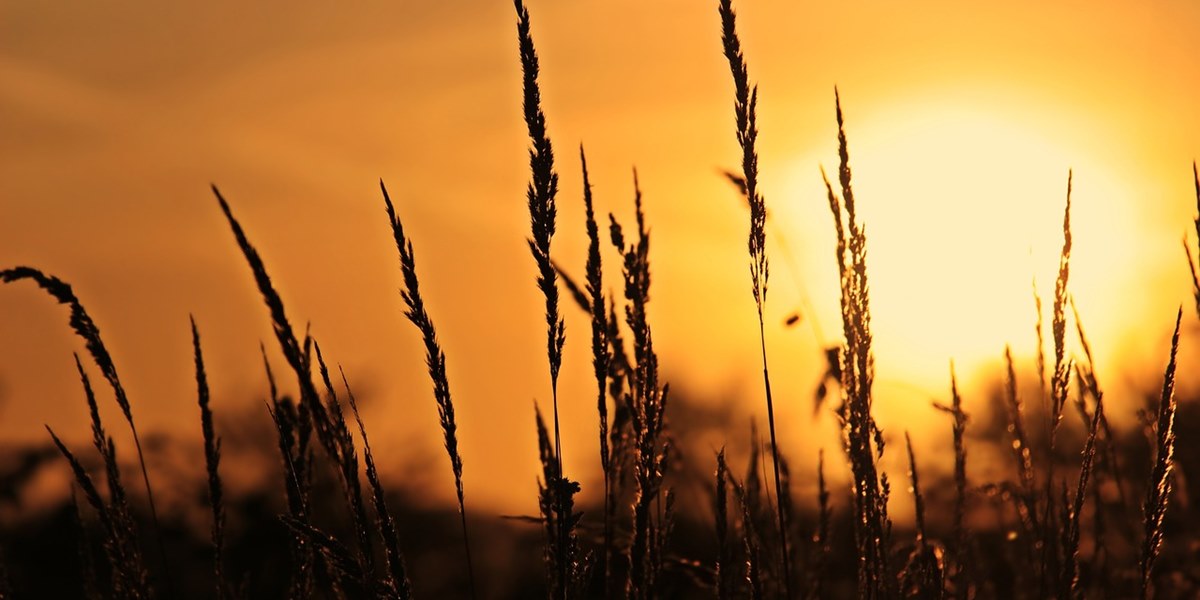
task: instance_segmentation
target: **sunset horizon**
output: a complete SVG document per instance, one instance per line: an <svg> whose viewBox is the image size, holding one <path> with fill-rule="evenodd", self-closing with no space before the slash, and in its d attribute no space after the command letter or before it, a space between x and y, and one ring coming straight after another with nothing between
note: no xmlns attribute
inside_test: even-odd
<svg viewBox="0 0 1200 600"><path fill-rule="evenodd" d="M489 597L600 593L622 578L629 597L692 597L683 568L654 562L640 535L658 535L667 490L678 496L685 537L711 515L716 452L728 449L732 482L757 455L764 492L763 571L769 597L800 597L812 556L800 555L816 505L818 452L849 549L883 559L918 542L906 435L929 502L948 509L956 492L952 372L966 422L972 502L969 527L1025 538L1023 514L1062 509L1079 530L1080 512L1056 498L1055 477L1087 499L1087 518L1144 485L1127 481L1155 451L1153 413L1179 402L1178 443L1192 448L1200 303L1185 249L1200 261L1200 78L1200 5L1178 0L1148 6L1070 1L975 7L939 0L912 5L736 2L736 46L724 3L530 2L533 80L519 16L508 3L335 8L306 2L284 7L189 3L57 9L25 1L0 9L0 149L0 273L0 438L7 472L40 455L0 510L0 550L7 531L48 517L79 491L42 424L95 466L90 417L73 354L80 357L136 507L153 483L158 515L139 517L152 588L171 597L169 582L150 533L160 523L208 536L190 481L205 481L191 318L201 338L215 434L227 441L219 470L230 504L267 496L290 519L276 438L284 398L330 416L293 416L323 437L341 413L349 440L319 438L326 452L371 452L382 482L406 514L462 514L423 544L448 546L415 562L438 572L436 585L408 572L418 592ZM627 567L588 575L548 558L545 583L511 565L540 570L541 550L498 558L478 547L468 591L456 555L471 528L515 547L546 536L521 519L555 519L553 467L579 486L580 541L604 568L619 557ZM891 598L931 584L905 580L911 570L863 559L830 579L825 594ZM994 576L967 572L944 514L930 518L946 597L997 597ZM1103 593L1091 524L1054 549L1080 570L1037 576L1072 593ZM622 502L630 519L648 494L660 502L646 523L621 521L618 544L606 509L615 473L601 468L607 451L631 453ZM98 329L115 368L106 367L43 281L20 266L67 282ZM1011 453L1028 444L1047 495L986 514L1001 485L1024 485ZM896 523L895 547L862 547L859 525ZM596 223L603 275L591 289L585 194ZM1141 538L1113 536L1112 560L1137 568ZM622 351L632 370L598 382L606 416L598 417L597 351L611 369ZM602 449L596 427L628 427L631 446ZM684 555L728 598L712 555ZM1165 567L1181 577L1196 570L1169 551L1194 533L1167 540ZM592 335L598 317L615 318L625 345ZM547 557L575 538L573 526L545 538ZM547 419L552 461L539 445L534 406ZM589 293L613 302L611 316L588 314ZM1123 590L1151 590L1142 572L1115 583ZM343 472L314 474L335 499ZM877 515L866 500L880 484L875 472L887 473ZM1019 400L1031 438L1007 420ZM795 495L797 522L787 526L782 495ZM327 362L331 391L324 384L309 335ZM404 598L395 571L375 583ZM354 549L350 520L330 529ZM542 161L541 132L554 143L552 160ZM556 358L554 326L561 318L565 343ZM646 268L645 298L628 285ZM620 410L636 410L632 424L616 424ZM649 254L637 253L643 217ZM729 524L743 523L732 494ZM1166 470L1186 473L1190 453ZM1088 491L1089 447L1098 462ZM281 329L274 291L290 322ZM757 128L747 143L743 110Z"/></svg>

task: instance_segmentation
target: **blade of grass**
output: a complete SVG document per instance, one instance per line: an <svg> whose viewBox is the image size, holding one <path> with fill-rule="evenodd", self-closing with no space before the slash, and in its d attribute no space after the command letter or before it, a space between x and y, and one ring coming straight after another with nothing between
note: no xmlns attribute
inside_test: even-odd
<svg viewBox="0 0 1200 600"><path fill-rule="evenodd" d="M408 600L413 596L404 557L399 544L399 535L395 522L387 505L385 493L378 475L368 437L354 397L345 374L339 367L347 398L358 427L364 450L363 451L367 477L372 489L372 495L377 517L377 526L381 533L388 562L391 588L401 600Z"/></svg>
<svg viewBox="0 0 1200 600"><path fill-rule="evenodd" d="M340 465L342 460L329 415L312 380L307 349L299 342L287 316L283 302L267 272L263 260L248 239L241 225L234 216L228 203L214 184L212 190L230 226L238 246L252 271L257 286L270 314L275 335L286 360L296 376L300 392L300 402L305 406L323 448L334 463Z"/></svg>
<svg viewBox="0 0 1200 600"><path fill-rule="evenodd" d="M557 382L562 360L562 349L565 342L565 324L559 313L556 273L551 262L551 244L556 226L556 196L558 188L558 177L555 171L552 145L546 130L546 119L541 107L541 100L538 82L539 63L531 32L530 15L522 0L513 0L518 17L518 34L523 80L523 112L532 146L529 150L531 177L527 190L527 201L530 214L531 234L528 243L538 271L537 283L544 296L547 327L547 347L553 407L555 459L558 463L555 482L547 482L558 498L558 513L565 514L570 490L576 486L566 480L562 466L562 450L560 430ZM568 517L558 531L557 547L561 598L565 599L568 591L566 583L569 569L566 556L569 543L571 519Z"/></svg>
<svg viewBox="0 0 1200 600"><path fill-rule="evenodd" d="M607 503L612 491L611 475L612 471L609 442L608 401L607 395L610 363L607 315L603 290L603 274L598 225L595 218L592 191L584 148L580 145L580 154L587 235L589 241L586 265L587 296L583 297L577 288L572 291L578 300L582 299L584 306L590 309L592 333L593 370L597 383L597 407L599 422L599 438L600 458L604 484L604 496L606 504L604 515L604 597L609 599L611 593L612 565L614 544L612 519ZM570 278L564 278L564 282L571 286Z"/></svg>
<svg viewBox="0 0 1200 600"><path fill-rule="evenodd" d="M758 132L756 121L757 86L750 86L747 66L736 31L736 16L730 0L721 0L719 10L722 21L722 38L724 54L729 63L735 87L735 114L737 139L742 150L742 172L746 195L750 208L750 221L748 241L752 293L755 301L758 316L760 345L772 456L778 526L782 558L781 570L784 576L785 597L791 598L791 563L786 514L781 502L785 495L781 482L775 416L765 341L764 310L768 286L769 268L765 245L765 228L767 212L764 199L758 189L758 159L756 145Z"/></svg>
<svg viewBox="0 0 1200 600"><path fill-rule="evenodd" d="M955 597L964 600L969 596L969 578L967 570L972 561L969 555L966 531L964 524L967 489L966 464L965 431L969 416L962 410L962 399L958 389L953 360L950 365L951 389L952 404L948 407L935 402L934 407L948 414L954 419L952 427L955 458L954 478L956 491L953 520L953 547L955 570L953 580Z"/></svg>
<svg viewBox="0 0 1200 600"><path fill-rule="evenodd" d="M718 600L724 600L730 597L730 583L726 581L730 561L727 550L728 522L728 498L727 467L725 459L725 450L722 446L716 458L714 510L717 551L714 566L714 592Z"/></svg>
<svg viewBox="0 0 1200 600"><path fill-rule="evenodd" d="M212 412L210 406L210 392L202 353L200 337L194 317L191 317L191 324L198 402L200 410L209 498L213 520L212 524L211 539L214 551L213 561L216 598L222 600L227 596L222 567L223 559L225 515L223 500L223 491L219 471L221 441L215 434Z"/></svg>
<svg viewBox="0 0 1200 600"><path fill-rule="evenodd" d="M1152 576L1154 567L1164 539L1163 525L1172 487L1172 472L1174 467L1176 402L1175 391L1176 360L1179 343L1182 311L1178 312L1171 344L1170 358L1167 366L1155 423L1156 443L1143 514L1144 534L1140 558L1141 592L1143 598L1150 598L1153 594Z"/></svg>
<svg viewBox="0 0 1200 600"><path fill-rule="evenodd" d="M446 371L446 356L439 343L434 325L428 314L420 292L412 242L406 238L401 220L397 215L386 188L381 180L380 185L395 243L398 250L405 288L401 294L407 308L405 315L421 333L426 353L426 363L432 386L445 446L454 476L464 547L469 587L472 598L477 597L465 509L463 479L463 462L458 448L457 429L455 413Z"/></svg>
<svg viewBox="0 0 1200 600"><path fill-rule="evenodd" d="M1200 314L1200 277L1197 273L1198 267L1193 259L1189 245L1185 234L1183 244L1187 258L1193 286L1193 294L1195 298L1197 314ZM1198 252L1200 252L1200 171L1197 170L1197 164L1194 160L1193 165L1193 170L1196 200L1197 206L1197 215L1194 221L1197 236Z"/></svg>
<svg viewBox="0 0 1200 600"><path fill-rule="evenodd" d="M866 239L864 227L858 221L840 95L835 87L835 103L838 138L840 199L822 171L837 236L837 258L841 287L841 310L845 342L841 367L843 404L839 412L845 432L846 447L855 481L855 538L858 549L858 593L861 598L891 597L897 594L888 559L891 523L887 515L887 502L891 491L887 476L877 465L885 449L884 438L872 415L874 370L874 358L871 348L870 307L866 263Z"/></svg>
<svg viewBox="0 0 1200 600"><path fill-rule="evenodd" d="M334 437L338 446L338 452L342 460L339 465L343 490L352 515L358 540L358 557L361 562L359 569L364 575L364 582L373 588L380 584L375 575L375 558L372 540L373 536L372 521L368 518L359 475L359 465L355 445L338 398L335 391L319 345L314 339L313 346L317 359L320 376L325 387L328 398Z"/></svg>

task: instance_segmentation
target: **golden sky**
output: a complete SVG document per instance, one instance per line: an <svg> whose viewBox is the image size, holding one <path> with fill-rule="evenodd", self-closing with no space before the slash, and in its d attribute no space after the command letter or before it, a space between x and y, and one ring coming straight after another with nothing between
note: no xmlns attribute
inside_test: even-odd
<svg viewBox="0 0 1200 600"><path fill-rule="evenodd" d="M105 6L18 1L0 7L0 265L32 264L74 283L115 355L142 428L198 436L187 319L191 312L202 327L217 415L266 419L258 342L272 340L268 317L207 185L218 183L257 245L298 326L310 322L328 357L343 364L363 401L378 460L447 498L452 494L418 335L402 315L399 271L376 182L385 178L414 244L424 293L445 349L458 416L468 495L503 512L533 512L536 466L531 403L549 400L543 315L528 249L527 165L514 13L509 2L271 3L126 1ZM808 418L821 359L809 322L831 343L838 330L833 235L817 167L836 167L833 86L841 89L858 195L867 224L881 423L896 432L929 421L928 397L945 395L947 363L956 358L962 380L980 381L1008 342L1023 361L1034 354L1032 278L1047 301L1052 294L1068 168L1075 169L1075 250L1071 282L1109 389L1154 385L1149 369L1162 370L1173 309L1191 293L1179 241L1195 210L1190 166L1200 150L1200 5L1193 1L799 2L736 2L751 77L758 82L762 185L772 217L767 337L785 444L806 463L813 447L837 443L830 421ZM700 398L734 397L741 412L762 415L756 328L745 250L747 212L718 170L738 166L729 71L722 55L715 1L530 1L544 102L562 181L556 259L581 273L585 247L577 147L586 144L599 211L630 219L632 166L638 167L653 235L651 320L666 379ZM82 436L86 415L69 353L82 347L67 331L65 311L23 283L0 290L0 435L11 440L42 440L41 422ZM598 472L587 321L569 305L563 394L566 468L589 484ZM805 324L786 330L781 321L807 301ZM405 467L437 464L432 474Z"/></svg>

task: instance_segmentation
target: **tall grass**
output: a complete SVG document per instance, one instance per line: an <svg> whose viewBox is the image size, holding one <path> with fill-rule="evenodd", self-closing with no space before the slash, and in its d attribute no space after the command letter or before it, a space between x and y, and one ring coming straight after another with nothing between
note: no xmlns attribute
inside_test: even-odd
<svg viewBox="0 0 1200 600"><path fill-rule="evenodd" d="M1187 258L1193 287L1193 293L1197 314L1200 315L1200 275L1197 274L1198 268L1196 262L1193 258L1189 244L1188 244L1186 232L1183 239L1183 244ZM1197 215L1194 220L1195 231L1197 236L1198 252L1200 252L1200 170L1198 170L1195 160L1193 163L1193 172L1197 211Z"/></svg>
<svg viewBox="0 0 1200 600"><path fill-rule="evenodd" d="M212 512L212 529L211 538L214 552L213 557L213 567L216 597L221 600L227 596L222 568L224 543L225 513L223 501L224 494L219 472L220 454L220 439L216 436L210 404L210 395L208 381L204 363L199 332L194 318L191 318L191 325L198 403L201 415L201 422L210 507Z"/></svg>
<svg viewBox="0 0 1200 600"><path fill-rule="evenodd" d="M54 276L46 274L34 268L21 266L0 271L0 283L10 283L26 279L33 282L58 302L70 308L69 327L82 339L93 360L112 389L116 400L129 426L138 456L152 521L155 526L155 537L162 567L164 583L169 587L171 583L170 569L162 539L157 510L140 439L133 416L131 405L112 358L101 337L99 329L78 298L69 284Z"/></svg>
<svg viewBox="0 0 1200 600"><path fill-rule="evenodd" d="M93 443L103 463L110 500L105 502L90 476L80 463L48 426L46 428L56 446L71 466L76 482L95 511L104 529L103 547L110 566L109 584L118 595L131 598L148 598L152 596L147 570L143 561L133 514L121 481L115 444L104 428L91 383L77 355L75 363L85 394L90 414Z"/></svg>
<svg viewBox="0 0 1200 600"><path fill-rule="evenodd" d="M929 540L926 527L925 498L921 490L918 468L910 434L906 430L905 437L911 486L914 503L915 543L899 576L902 593L907 597L932 598L942 598L944 591L944 565L938 549Z"/></svg>
<svg viewBox="0 0 1200 600"><path fill-rule="evenodd" d="M887 598L896 595L895 582L891 577L889 561L891 522L886 511L890 489L887 474L879 469L877 461L882 457L885 446L883 435L873 417L874 358L871 347L869 287L867 278L865 229L858 219L840 97L835 87L836 120L838 128L839 181L841 196L836 193L822 169L829 207L833 215L837 242L836 253L841 292L840 303L845 344L841 353L842 406L838 410L844 429L844 441L855 483L854 504L856 512L854 527L858 558L858 593L860 598Z"/></svg>
<svg viewBox="0 0 1200 600"><path fill-rule="evenodd" d="M402 223L396 213L385 186L381 180L380 185L399 257L405 287L401 294L407 307L406 316L420 332L425 346L427 367L432 384L445 446L454 476L469 584L472 596L476 597L476 591L464 500L463 475L463 462L458 448L457 429L455 414L446 371L446 357L438 341L435 328L427 312L420 292L412 243L406 238Z"/></svg>
<svg viewBox="0 0 1200 600"><path fill-rule="evenodd" d="M1006 368L1005 393L1008 421L1008 431L1012 437L1011 445L1017 475L1016 508L1022 528L1022 538L1030 541L1026 546L1029 557L1033 556L1038 545L1042 544L1042 531L1039 527L1038 498L1030 439L1025 426L1025 416L1024 404L1017 388L1017 377L1010 346L1006 346L1004 356Z"/></svg>
<svg viewBox="0 0 1200 600"><path fill-rule="evenodd" d="M629 577L626 592L631 598L652 598L658 596L657 583L661 569L661 561L655 560L654 555L660 552L671 511L655 514L655 505L661 502L660 493L667 468L669 445L662 440L665 428L665 415L670 387L659 382L658 361L647 313L651 281L649 256L650 242L637 175L634 170L635 209L637 230L636 240L627 241L622 227L610 213L610 233L612 244L623 258L622 273L624 284L626 324L632 334L634 355L632 378L626 400L631 419L630 426L633 437L633 469L636 486L633 507L633 538L630 550Z"/></svg>
<svg viewBox="0 0 1200 600"><path fill-rule="evenodd" d="M732 583L729 579L728 571L732 565L728 548L729 543L728 538L728 471L725 456L725 449L721 448L716 457L714 508L715 536L717 548L714 564L714 588L715 596L720 600L730 598Z"/></svg>
<svg viewBox="0 0 1200 600"><path fill-rule="evenodd" d="M729 63L735 87L735 115L737 139L742 151L742 178L750 209L750 223L747 243L750 261L751 288L757 311L763 375L777 504L777 524L782 555L782 567L785 595L791 598L791 562L788 537L789 529L782 501L784 494L780 471L774 406L766 351L764 321L764 308L768 286L769 268L765 244L766 206L758 185L758 158L756 146L758 131L756 122L757 86L751 87L747 66L736 31L736 16L730 0L721 0L719 7L722 23L722 39L725 56Z"/></svg>
<svg viewBox="0 0 1200 600"><path fill-rule="evenodd" d="M1051 331L1054 347L1054 361L1051 376L1051 403L1048 427L1048 454L1044 496L1044 509L1041 526L1041 541L1043 572L1041 581L1043 592L1053 587L1061 594L1070 588L1063 563L1065 553L1072 552L1062 544L1060 538L1049 534L1053 531L1069 529L1069 523L1059 523L1059 517L1068 515L1067 501L1064 481L1062 494L1055 494L1055 454L1057 447L1057 435L1068 398L1073 363L1066 358L1066 319L1065 310L1069 294L1068 289L1072 243L1070 221L1073 172L1069 170L1062 230L1063 234L1063 244L1059 259L1059 265L1052 308ZM1061 497L1063 506L1056 508L1056 497Z"/></svg>
<svg viewBox="0 0 1200 600"><path fill-rule="evenodd" d="M267 306L275 335L285 359L295 375L300 393L300 401L308 412L310 420L320 442L331 460L338 464L341 460L341 453L335 438L327 408L321 401L312 379L311 364L308 351L298 340L288 318L283 302L275 288L257 251L251 244L240 224L234 216L226 200L214 184L212 189L227 220L237 243L251 270L260 293Z"/></svg>
<svg viewBox="0 0 1200 600"><path fill-rule="evenodd" d="M694 469L711 498L712 522L678 511L676 490L686 490L690 457L667 413L670 386L663 380L649 314L651 294L650 230L636 169L633 173L634 223L624 227L610 212L607 235L620 266L621 295L604 291L601 234L586 155L580 145L584 229L588 241L583 286L572 280L550 252L557 224L558 176L542 107L529 10L514 0L522 75L523 117L529 136L529 245L545 310L553 426L534 402L540 476L538 500L547 596L554 598L776 597L945 598L1196 595L1186 544L1175 545L1168 518L1178 461L1177 417L1184 413L1175 392L1183 310L1178 310L1167 368L1150 424L1149 456L1142 470L1127 459L1138 451L1109 420L1092 350L1070 290L1072 173L1068 174L1062 245L1051 311L1052 365L1045 356L1041 297L1034 282L1040 411L1023 400L1017 361L1006 345L997 430L971 426L951 361L949 401L932 404L952 419L953 478L919 463L909 432L904 434L913 505L912 524L893 534L884 434L875 419L875 367L865 228L853 188L845 120L838 88L834 88L838 162L836 185L821 171L833 223L843 341L827 350L817 410L831 380L839 387L841 405L835 409L849 469L849 489L839 491L821 450L817 453L815 498L793 498L792 473L779 441L765 339L765 310L769 268L765 244L766 207L758 176L757 88L751 84L731 0L719 1L722 49L734 80L734 108L742 174L728 177L740 185L751 209L747 247L756 310L770 441L761 440L752 421L745 474L732 472L724 446L714 451L716 468ZM283 478L277 531L286 533L290 556L276 591L289 598L408 598L433 568L423 556L409 564L404 553L403 518L384 486L359 407L344 370L339 392L320 346L308 330L298 335L261 257L222 194L212 189L266 307L276 341L296 381L296 397L280 392L265 346L259 343L270 391L267 403ZM88 406L95 459L71 448L47 425L54 449L66 460L74 484L94 513L93 532L74 506L84 596L126 598L174 597L163 536L130 402L96 325L68 284L29 266L0 271L0 282L30 280L70 310L70 323L111 388L133 435L160 557L160 574L144 559L136 509L122 480L116 445L105 428L91 381L78 354L74 361ZM594 508L576 500L582 486L565 475L558 385L564 359L565 321L559 306L559 280L590 321L602 486L599 519L584 518ZM420 289L413 245L381 180L380 186L401 269L405 315L420 333L442 436L454 479L467 594L503 597L501 588L477 588L465 502L463 462L445 355ZM211 593L221 599L248 595L230 574L236 554L226 517L240 506L221 480L222 456L198 325L191 320L192 352L210 514ZM1001 482L980 482L984 468L967 470L968 445L990 434L1013 462L1012 475ZM1068 350L1066 304L1071 303L1082 357ZM1063 423L1073 374L1079 422ZM1184 238L1199 313L1199 268ZM1138 517L1126 502L1126 486L1145 495ZM0 559L0 599L12 594ZM105 561L92 568L92 534ZM1194 515L1172 513L1182 526L1194 526ZM994 497L994 516L976 500ZM1200 212L1200 175L1192 165ZM716 544L692 547L697 538ZM952 502L948 518L938 513Z"/></svg>
<svg viewBox="0 0 1200 600"><path fill-rule="evenodd" d="M558 521L557 538L548 540L557 565L557 579L553 584L555 598L565 598L572 593L568 577L573 518L568 507L577 484L566 477L563 470L558 394L558 379L562 361L562 351L565 340L565 323L560 315L556 273L551 260L551 243L556 230L558 177L554 169L554 157L552 145L546 129L546 118L541 107L540 89L538 83L539 63L531 32L530 15L522 0L513 0L518 16L518 37L523 78L523 105L524 117L531 143L529 154L531 177L527 190L527 202L530 215L531 233L528 244L538 272L537 284L544 296L547 327L547 352L550 374L553 411L555 473L546 473L546 484L556 499L552 507Z"/></svg>
<svg viewBox="0 0 1200 600"><path fill-rule="evenodd" d="M368 516L361 487L356 449L319 346L308 333L300 343L289 322L283 302L270 279L262 260L216 186L213 191L268 307L276 337L287 361L296 375L301 397L299 405L275 400L271 411L279 436L279 445L285 465L290 514L282 519L295 536L292 594L307 596L313 592L314 557L320 557L325 567L332 571L331 588L337 593L368 594L405 598L410 595L410 588L399 551L396 532L383 500L384 493L374 472L373 457L368 463L368 478L373 490L376 512L375 520ZM357 539L357 552L352 552L334 538L313 526L307 497L313 466L307 447L309 431L314 431L339 478L342 491L351 515ZM377 575L372 539L378 536L383 538L389 569L383 577ZM312 358L314 349L329 403L322 400L312 379ZM267 365L273 396L275 385ZM360 431L366 444L365 429Z"/></svg>
<svg viewBox="0 0 1200 600"><path fill-rule="evenodd" d="M610 597L613 565L615 499L612 479L613 471L609 439L608 396L611 362L610 341L610 327L603 289L603 272L599 228L596 220L585 152L581 144L580 154L586 221L586 230L589 243L585 269L587 295L580 300L591 315L593 368L597 384L597 405L600 460L604 487L604 523L603 552L604 598Z"/></svg>
<svg viewBox="0 0 1200 600"><path fill-rule="evenodd" d="M966 472L966 460L967 456L965 438L968 416L963 409L953 362L950 363L951 396L951 404L948 406L935 402L934 407L953 418L952 428L954 455L954 471L955 497L953 511L951 552L955 559L951 578L954 598L964 599L969 596L970 578L968 571L971 561L965 524L968 483Z"/></svg>
<svg viewBox="0 0 1200 600"><path fill-rule="evenodd" d="M1166 368L1162 390L1157 409L1157 417L1154 424L1155 438L1154 457L1151 467L1143 511L1144 533L1140 562L1140 583L1142 597L1149 598L1153 595L1153 572L1164 538L1164 522L1172 487L1173 461L1176 441L1175 428L1176 405L1175 390L1176 361L1179 344L1182 312L1180 308L1176 321L1171 344L1170 357Z"/></svg>
<svg viewBox="0 0 1200 600"><path fill-rule="evenodd" d="M378 475L370 443L353 394L343 372L342 378L347 397L356 421L363 446L366 476L371 487L373 504L377 517L376 525L381 534L387 562L390 587L399 599L406 600L413 596L404 556L400 547L399 532L387 504L385 491ZM471 580L471 590L474 594L474 584Z"/></svg>

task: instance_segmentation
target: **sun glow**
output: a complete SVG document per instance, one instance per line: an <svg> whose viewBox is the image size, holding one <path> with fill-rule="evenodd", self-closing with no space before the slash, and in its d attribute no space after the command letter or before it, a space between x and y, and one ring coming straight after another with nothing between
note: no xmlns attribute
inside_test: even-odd
<svg viewBox="0 0 1200 600"><path fill-rule="evenodd" d="M1041 297L1046 340L1050 339L1050 314L1063 236L1062 227L1069 169L1074 171L1071 218L1073 244L1070 285L1090 336L1107 341L1098 360L1105 363L1122 327L1137 327L1128 310L1139 300L1127 291L1138 274L1140 237L1144 235L1119 172L1089 161L1087 149L1068 147L1037 133L1039 127L1000 115L955 108L900 108L847 125L854 185L868 237L868 264L880 395L921 398L945 395L948 361L955 360L960 374L968 374L998 360L1009 343L1018 357L1032 356L1036 352L1034 282ZM784 217L814 219L816 209L827 213L797 234L814 236L808 273L831 273L834 258L822 250L830 219L824 206ZM826 291L837 279L823 274L817 305L826 330L837 331L836 288ZM813 194L814 169L811 162L797 166L793 188ZM837 165L825 164L833 177Z"/></svg>

